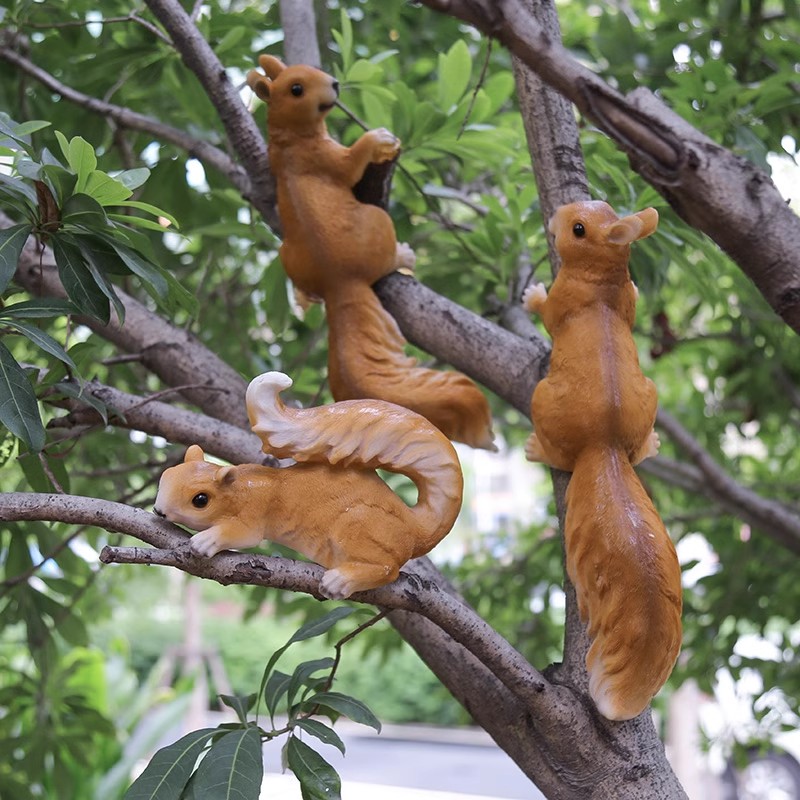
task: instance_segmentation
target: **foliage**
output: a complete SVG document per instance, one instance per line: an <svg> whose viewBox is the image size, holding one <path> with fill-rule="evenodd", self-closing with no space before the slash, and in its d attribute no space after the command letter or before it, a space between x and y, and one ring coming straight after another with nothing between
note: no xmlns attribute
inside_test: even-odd
<svg viewBox="0 0 800 800"><path fill-rule="evenodd" d="M172 142L100 116L85 105L72 103L0 59L1 156L0 204L16 225L0 233L0 420L8 431L0 444L0 491L54 488L148 506L159 471L177 457L177 447L106 425L106 408L93 428L62 428L63 409L91 378L143 397L162 388L135 356L124 358L83 322L116 318L121 290L134 295L194 335L244 376L275 368L291 373L300 402L325 400L325 323L320 308L298 313L277 260L277 239L224 177ZM452 21L405 4L339 0L325 5L323 61L342 83L342 100L366 125L391 127L404 143L390 208L400 236L417 250L419 279L457 302L490 317L535 275L545 282L546 243L508 55ZM658 235L636 245L632 269L642 293L636 330L644 369L658 384L662 405L679 418L711 455L742 483L795 507L800 471L800 345L741 274L712 244L682 223L603 136L586 124L581 134L593 193L625 212L654 204L662 215ZM127 733L77 678L95 668L90 621L102 621L131 570L100 570L92 553L115 537L58 525L0 525L2 659L2 739L28 736L32 756L0 763L0 796L42 796L55 781L107 770ZM785 136L797 128L796 43L799 34L796 2L750 3L693 0L656 4L635 0L629 3L559 3L565 44L624 91L645 84L711 137L764 166L767 152L794 152ZM678 541L701 534L715 563L686 588L685 648L675 681L693 674L707 690L717 668L760 670L766 687L779 687L791 698L800 696L796 617L797 589L784 550L697 493L651 480L648 485ZM2 10L2 46L19 45L38 66L69 87L141 113L224 150L224 131L206 95L172 48L139 20L153 21L140 4L90 0L51 4L15 0ZM557 658L564 613L559 604L560 557L552 510L545 524L504 530L448 570L480 613L536 663ZM198 26L237 83L260 51L281 53L277 7L212 0L202 5ZM282 675L271 663L256 701L274 712L280 702L291 717L289 764L307 775L309 797L336 783L298 736L326 736L307 701L324 678L304 661ZM218 779L273 731L256 727L247 702L230 700L242 713L236 728L196 732L154 760L161 777L177 762L196 791ZM32 298L15 283L13 273L25 239L51 245L69 298ZM266 600L283 615L315 614L316 601L251 589L243 592L254 614ZM523 441L528 424L493 398L496 419L507 443ZM338 110L330 114L331 133L348 142L361 132L355 119ZM770 657L754 656L741 642L761 636L775 646ZM31 721L52 717L56 734L39 740ZM70 740L97 756L77 762ZM362 638L390 648L385 635L370 630ZM192 773L199 752L215 753L206 766ZM665 454L679 460L683 453L666 440ZM333 717L341 700L323 697Z"/></svg>
<svg viewBox="0 0 800 800"><path fill-rule="evenodd" d="M341 800L341 782L334 768L302 739L303 733L345 753L345 746L332 727L317 717L324 716L333 722L342 715L380 731L380 723L368 708L356 698L330 690L338 667L341 645L361 629L352 632L337 644L335 657L325 657L299 663L290 675L276 669L277 662L292 644L324 635L339 621L353 613L353 608L340 606L302 626L271 656L264 670L258 693L242 696L221 695L220 700L235 712L239 721L191 732L172 744L159 750L125 795L125 800L172 800L179 797L240 797L255 800L259 797L263 774L262 743L283 736L287 737L284 747L284 761L300 781L303 798ZM262 702L269 724L265 727L259 724ZM280 709L287 721L278 728L275 721ZM364 622L363 628L382 616Z"/></svg>

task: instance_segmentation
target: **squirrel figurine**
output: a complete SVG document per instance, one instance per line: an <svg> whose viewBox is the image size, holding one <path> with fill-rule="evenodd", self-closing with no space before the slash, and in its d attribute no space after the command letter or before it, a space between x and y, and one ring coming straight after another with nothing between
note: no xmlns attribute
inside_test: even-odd
<svg viewBox="0 0 800 800"><path fill-rule="evenodd" d="M658 403L655 385L642 374L632 333L637 293L628 271L630 244L655 232L659 216L653 207L620 219L605 201L584 201L559 207L548 224L562 263L549 294L541 283L529 287L522 300L528 311L539 313L553 341L549 373L534 390L530 410L535 429L526 446L526 457L572 473L566 496L565 544L567 572L576 590L578 605L592 643L586 657L591 696L602 715L611 720L631 719L643 711L668 678L681 648L682 575L673 544L653 504L632 467L657 452L659 442L653 427Z"/></svg>
<svg viewBox="0 0 800 800"><path fill-rule="evenodd" d="M451 529L462 505L463 479L456 451L446 436L427 420L408 409L379 400L353 400L307 409L287 408L278 394L292 385L292 379L280 372L268 372L254 379L247 389L246 404L253 431L262 439L264 452L299 462L283 468L258 465L222 466L209 462L198 445L189 446L183 463L167 469L161 476L154 511L160 516L198 531L189 542L193 553L209 557L228 547L255 547L265 538L290 547L326 568L319 593L334 600L395 581L402 566L410 559L426 555ZM416 506L408 507L374 471L378 468L407 475L419 488Z"/></svg>
<svg viewBox="0 0 800 800"><path fill-rule="evenodd" d="M494 449L490 408L484 395L472 381L461 373L423 368L404 352L405 341L393 318L383 308L370 285L397 269L412 271L416 256L407 244L397 242L393 222L384 209L358 200L353 192L368 166L393 160L400 151L400 141L385 128L365 132L351 147L344 147L329 136L324 118L338 99L338 81L320 70L306 65L287 66L275 56L261 55L258 60L267 77L253 69L247 76L248 85L268 106L269 164L277 182L277 199L284 237L280 252L282 262L301 299L325 303L329 329L329 383L335 400L374 398L389 401L413 410L429 419L450 438L479 448Z"/></svg>

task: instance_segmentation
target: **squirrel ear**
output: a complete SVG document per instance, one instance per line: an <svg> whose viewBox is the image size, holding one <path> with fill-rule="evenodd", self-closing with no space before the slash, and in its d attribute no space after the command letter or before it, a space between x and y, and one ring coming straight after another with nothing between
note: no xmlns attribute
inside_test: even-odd
<svg viewBox="0 0 800 800"><path fill-rule="evenodd" d="M195 444L190 446L187 450L184 459L184 463L186 463L205 460L204 453L200 446Z"/></svg>
<svg viewBox="0 0 800 800"><path fill-rule="evenodd" d="M287 67L278 57L263 54L258 57L259 64L269 78L273 80Z"/></svg>
<svg viewBox="0 0 800 800"><path fill-rule="evenodd" d="M265 77L256 70L250 70L246 77L246 81L251 90L263 101L268 103L270 98L270 79Z"/></svg>
<svg viewBox="0 0 800 800"><path fill-rule="evenodd" d="M235 472L233 466L223 466L218 469L215 474L214 477L215 482L222 485L227 485L233 482L235 478Z"/></svg>
<svg viewBox="0 0 800 800"><path fill-rule="evenodd" d="M653 208L649 208L635 214L623 218L614 223L609 227L605 236L606 241L613 244L626 245L651 235L656 229L658 222L658 212Z"/></svg>

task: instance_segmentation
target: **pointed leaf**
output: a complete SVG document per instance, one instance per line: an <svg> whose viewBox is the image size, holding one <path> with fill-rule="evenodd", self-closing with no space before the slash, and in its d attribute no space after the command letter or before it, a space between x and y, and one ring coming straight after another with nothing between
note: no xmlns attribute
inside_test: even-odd
<svg viewBox="0 0 800 800"><path fill-rule="evenodd" d="M81 312L107 323L110 317L110 307L108 301L94 279L92 274L84 261L79 249L73 245L71 241L60 235L53 235L52 240L52 247L60 277L68 296L75 304Z"/></svg>
<svg viewBox="0 0 800 800"><path fill-rule="evenodd" d="M294 670L288 690L287 702L291 706L298 690L307 680L314 673L324 669L330 670L333 666L335 662L333 658L327 657L301 663Z"/></svg>
<svg viewBox="0 0 800 800"><path fill-rule="evenodd" d="M311 707L319 705L343 715L355 722L369 726L380 733L381 723L369 708L362 702L352 697L336 692L325 692L310 697L303 703L304 707Z"/></svg>
<svg viewBox="0 0 800 800"><path fill-rule="evenodd" d="M282 697L287 693L291 680L291 676L276 669L268 678L264 691L264 696L268 712L272 718L275 714L276 708Z"/></svg>
<svg viewBox="0 0 800 800"><path fill-rule="evenodd" d="M248 713L255 703L257 696L254 692L246 696L218 694L222 703L231 708L236 712L237 716L242 723L246 723Z"/></svg>
<svg viewBox="0 0 800 800"><path fill-rule="evenodd" d="M296 721L296 726L328 745L335 746L344 756L345 752L345 746L338 734L328 725L318 720L308 718L304 718Z"/></svg>
<svg viewBox="0 0 800 800"><path fill-rule="evenodd" d="M24 335L31 341L43 350L58 359L72 368L77 370L76 366L64 349L54 338L34 326L18 320L8 320L6 324L10 327L12 327Z"/></svg>
<svg viewBox="0 0 800 800"><path fill-rule="evenodd" d="M23 248L32 229L30 224L20 224L0 231L0 293L4 292L15 272Z"/></svg>
<svg viewBox="0 0 800 800"><path fill-rule="evenodd" d="M27 319L55 317L77 313L77 309L74 304L69 301L58 298L37 298L12 304L0 309L0 318L13 318Z"/></svg>
<svg viewBox="0 0 800 800"><path fill-rule="evenodd" d="M86 140L79 136L75 136L70 140L68 150L67 159L71 168L76 174L78 178L75 188L76 193L84 191L89 175L97 168L97 161L94 149Z"/></svg>
<svg viewBox="0 0 800 800"><path fill-rule="evenodd" d="M263 763L261 738L257 728L250 727L226 734L214 743L197 770L195 792L198 797L214 798L214 800L258 800L260 793L263 776Z"/></svg>
<svg viewBox="0 0 800 800"><path fill-rule="evenodd" d="M107 219L102 207L97 200L84 193L75 193L67 199L62 208L61 213L62 222L92 228L107 227Z"/></svg>
<svg viewBox="0 0 800 800"><path fill-rule="evenodd" d="M124 800L173 800L180 795L190 778L198 757L204 748L207 741L217 731L211 727L188 734L172 744L157 751L144 771L131 786L124 796Z"/></svg>
<svg viewBox="0 0 800 800"><path fill-rule="evenodd" d="M287 755L288 765L300 782L303 789L303 794L313 800L341 800L341 781L337 772L322 756L294 735L289 740L287 746Z"/></svg>
<svg viewBox="0 0 800 800"><path fill-rule="evenodd" d="M114 206L128 199L132 193L131 189L116 179L98 170L94 170L88 175L83 191L102 206Z"/></svg>
<svg viewBox="0 0 800 800"><path fill-rule="evenodd" d="M340 606L333 609L321 617L310 621L295 632L287 643L287 645L292 643L309 639L324 634L329 630L338 622L354 612L356 608L345 606Z"/></svg>
<svg viewBox="0 0 800 800"><path fill-rule="evenodd" d="M463 39L455 42L446 54L439 54L438 85L439 107L446 112L461 99L469 83L472 65L472 60L466 43Z"/></svg>
<svg viewBox="0 0 800 800"><path fill-rule="evenodd" d="M43 448L45 441L45 431L40 416L36 397L27 375L6 347L0 342L0 422L8 428L14 435L23 440L32 451L37 452Z"/></svg>
<svg viewBox="0 0 800 800"><path fill-rule="evenodd" d="M158 217L162 217L168 220L173 227L179 228L177 220L173 215L156 206L140 201L128 201L117 204L124 207L129 207L148 212Z"/></svg>

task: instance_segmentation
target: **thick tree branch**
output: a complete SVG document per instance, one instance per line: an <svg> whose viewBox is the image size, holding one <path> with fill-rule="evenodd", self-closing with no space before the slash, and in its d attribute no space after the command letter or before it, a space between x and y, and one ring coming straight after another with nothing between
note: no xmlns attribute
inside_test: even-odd
<svg viewBox="0 0 800 800"><path fill-rule="evenodd" d="M247 173L222 150L204 141L191 136L184 131L165 124L156 119L135 112L128 108L109 103L78 91L62 83L49 73L9 47L4 46L0 48L0 58L15 66L22 72L37 80L48 89L60 95L66 100L109 119L121 127L149 134L157 138L175 145L227 177L244 197L251 195L251 186Z"/></svg>
<svg viewBox="0 0 800 800"><path fill-rule="evenodd" d="M216 109L230 141L239 156L252 184L252 190L248 198L273 230L280 231L280 225L276 210L276 197L274 183L268 167L266 146L262 135L248 110L243 103L238 92L229 79L225 69L208 43L200 33L194 22L177 0L146 0L148 7L164 27L185 64L196 76L203 86Z"/></svg>
<svg viewBox="0 0 800 800"><path fill-rule="evenodd" d="M191 574L224 584L239 583L300 591L321 599L319 582L325 570L314 564L275 557L225 552L211 559L195 556L186 545L190 538L179 528L149 513L121 504L94 498L60 494L0 493L0 521L42 520L94 526L131 535L151 545L153 549L106 546L100 558L105 563L142 563L176 567ZM458 598L439 588L436 582L406 574L393 584L353 595L355 601L422 614L466 647L532 709L541 712L559 704L546 694L558 691L481 618Z"/></svg>
<svg viewBox="0 0 800 800"><path fill-rule="evenodd" d="M200 413L181 408L162 401L130 394L92 380L84 386L82 391L107 406L109 410L109 423L116 426L141 431L153 436L160 436L172 443L178 443L186 445L199 444L206 452L235 464L246 463L276 463L274 457L263 454L261 440L254 434L242 428ZM52 421L49 428L63 429L104 424L100 414L91 406L73 398L68 403L69 413Z"/></svg>
<svg viewBox="0 0 800 800"><path fill-rule="evenodd" d="M741 267L772 307L794 331L800 331L800 219L789 208L769 177L748 161L724 149L675 114L643 87L625 97L611 88L592 72L580 64L541 26L523 0L422 0L426 6L462 19L503 43L513 54L566 97L628 154L633 168L652 184L686 222L710 236Z"/></svg>
<svg viewBox="0 0 800 800"><path fill-rule="evenodd" d="M321 57L318 42L316 35L309 35L309 32L314 33L316 29L316 23L313 0L281 0L279 5L281 25L284 31L284 59L287 64L304 64L321 67Z"/></svg>

